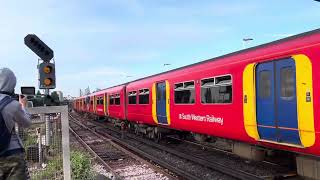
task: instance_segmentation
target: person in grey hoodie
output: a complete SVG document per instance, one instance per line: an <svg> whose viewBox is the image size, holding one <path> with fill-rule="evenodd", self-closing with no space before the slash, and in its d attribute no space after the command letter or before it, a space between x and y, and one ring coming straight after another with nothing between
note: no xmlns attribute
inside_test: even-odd
<svg viewBox="0 0 320 180"><path fill-rule="evenodd" d="M24 157L24 150L22 142L18 135L16 133L14 129L15 124L17 124L21 127L25 128L31 125L31 121L30 116L25 110L26 104L26 98L21 98L19 95L19 101L13 100L2 109L1 114L6 126L10 133L12 130L10 141L8 145L0 154L0 180L9 179L7 180L16 179L23 180L28 178L26 167L26 163ZM6 68L0 68L0 101L9 96L14 94L14 90L16 85L16 78L14 74L10 69Z"/></svg>

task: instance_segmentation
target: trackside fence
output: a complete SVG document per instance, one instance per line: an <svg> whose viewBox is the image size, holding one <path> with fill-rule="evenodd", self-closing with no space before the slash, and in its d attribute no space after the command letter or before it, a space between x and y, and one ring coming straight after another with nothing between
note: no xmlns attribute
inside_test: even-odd
<svg viewBox="0 0 320 180"><path fill-rule="evenodd" d="M16 126L16 130L23 141L25 149L25 158L27 162L28 170L31 179L39 180L48 179L48 180L55 179L71 180L70 161L69 134L68 111L68 106L51 106L47 107L36 107L27 109L32 116L32 124L30 128L24 129L20 129Z"/></svg>

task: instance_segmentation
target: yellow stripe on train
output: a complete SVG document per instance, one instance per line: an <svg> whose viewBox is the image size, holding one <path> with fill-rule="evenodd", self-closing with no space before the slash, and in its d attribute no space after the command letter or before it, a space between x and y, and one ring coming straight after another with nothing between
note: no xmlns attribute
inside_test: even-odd
<svg viewBox="0 0 320 180"><path fill-rule="evenodd" d="M296 66L296 80L297 102L297 108L298 126L300 137L301 142L304 147L309 147L315 144L315 139L314 119L313 102L313 95L312 72L312 66L311 62L307 56L301 54L292 56L295 62Z"/></svg>
<svg viewBox="0 0 320 180"><path fill-rule="evenodd" d="M156 83L153 83L152 88L152 116L155 123L158 124L157 114L156 105Z"/></svg>
<svg viewBox="0 0 320 180"><path fill-rule="evenodd" d="M166 85L166 110L167 122L169 126L171 124L170 111L170 85L168 81L168 80L165 81Z"/></svg>
<svg viewBox="0 0 320 180"><path fill-rule="evenodd" d="M256 140L260 139L257 127L256 114L256 98L255 91L256 93L255 86L255 63L250 63L252 64L247 65L243 73L243 107L244 123L245 129L248 135Z"/></svg>

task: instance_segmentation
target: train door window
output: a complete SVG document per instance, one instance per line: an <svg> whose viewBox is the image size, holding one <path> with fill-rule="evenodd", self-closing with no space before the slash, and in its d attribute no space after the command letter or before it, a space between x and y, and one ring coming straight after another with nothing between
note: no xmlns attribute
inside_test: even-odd
<svg viewBox="0 0 320 180"><path fill-rule="evenodd" d="M104 104L104 100L103 97L100 97L99 104L102 105Z"/></svg>
<svg viewBox="0 0 320 180"><path fill-rule="evenodd" d="M137 104L137 100L135 99L137 99L137 95L136 91L131 91L133 92L129 92L128 95L129 100L128 104Z"/></svg>
<svg viewBox="0 0 320 180"><path fill-rule="evenodd" d="M149 104L149 96L150 92L149 94L149 89L143 89L139 90L139 104Z"/></svg>
<svg viewBox="0 0 320 180"><path fill-rule="evenodd" d="M290 97L294 96L295 82L294 77L294 73L292 68L290 67L284 67L286 68L281 68L280 73L281 91L281 97Z"/></svg>
<svg viewBox="0 0 320 180"><path fill-rule="evenodd" d="M91 99L90 104L93 105L93 100L92 101Z"/></svg>
<svg viewBox="0 0 320 180"><path fill-rule="evenodd" d="M201 102L205 104L224 103L231 103L232 101L232 80L231 75L225 75L216 77L212 78L209 78L201 80Z"/></svg>
<svg viewBox="0 0 320 180"><path fill-rule="evenodd" d="M120 105L120 94L116 94L114 99L115 103L115 105Z"/></svg>
<svg viewBox="0 0 320 180"><path fill-rule="evenodd" d="M109 103L110 105L114 105L114 96L112 95L110 96L109 97Z"/></svg>
<svg viewBox="0 0 320 180"><path fill-rule="evenodd" d="M194 81L187 81L189 82L179 83L175 84L174 95L175 99L175 103L178 104L194 104L195 100L195 86Z"/></svg>
<svg viewBox="0 0 320 180"><path fill-rule="evenodd" d="M272 72L264 70L266 71L262 71L258 73L260 73L259 84L259 97L265 99L265 98L269 98L271 95L271 73Z"/></svg>
<svg viewBox="0 0 320 180"><path fill-rule="evenodd" d="M96 100L96 104L99 105L100 103L100 97L97 97Z"/></svg>

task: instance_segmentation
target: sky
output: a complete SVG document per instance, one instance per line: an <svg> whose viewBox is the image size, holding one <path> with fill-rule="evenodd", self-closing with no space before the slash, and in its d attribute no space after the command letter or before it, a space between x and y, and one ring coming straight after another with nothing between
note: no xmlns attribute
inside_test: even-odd
<svg viewBox="0 0 320 180"><path fill-rule="evenodd" d="M38 57L24 45L23 39L28 34L35 34L43 40L55 53L57 84L56 90L62 90L64 95L79 96L79 91L89 86L91 91L105 88L150 75L166 71L243 49L243 38L253 38L244 47L251 47L319 28L320 22L320 2L312 0L230 0L226 1L210 0L179 0L89 0L30 0L26 1L16 0L0 0L0 67L8 67L14 71L18 79L17 90L19 92L20 86L38 86L38 73L37 69Z"/></svg>

